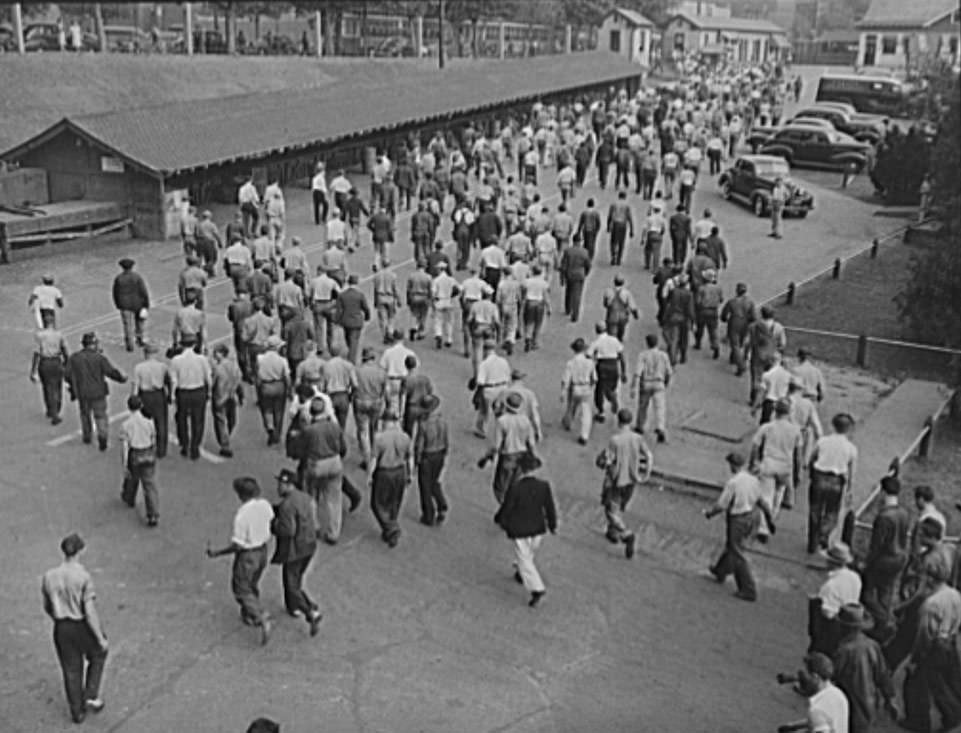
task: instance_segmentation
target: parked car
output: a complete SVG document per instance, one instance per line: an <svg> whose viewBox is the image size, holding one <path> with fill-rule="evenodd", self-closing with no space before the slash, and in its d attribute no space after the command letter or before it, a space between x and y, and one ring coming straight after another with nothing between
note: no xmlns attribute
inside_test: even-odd
<svg viewBox="0 0 961 733"><path fill-rule="evenodd" d="M850 135L856 139L876 143L883 135L883 125L880 117L872 115L851 114L833 106L813 105L797 112L792 120L803 117L825 119L831 122L838 131Z"/></svg>
<svg viewBox="0 0 961 733"><path fill-rule="evenodd" d="M790 124L778 131L769 141L762 145L759 152L763 155L782 157L790 166L820 168L840 170L852 164L859 170L863 168L867 161L871 143L857 140L846 133Z"/></svg>
<svg viewBox="0 0 961 733"><path fill-rule="evenodd" d="M790 179L790 166L783 158L769 155L750 155L737 158L732 166L721 174L719 181L724 197L729 200L738 199L750 205L755 214L760 217L770 215L770 194L778 177L782 178L789 191L783 214L803 218L814 208L814 196Z"/></svg>
<svg viewBox="0 0 961 733"><path fill-rule="evenodd" d="M49 22L38 22L26 25L24 29L24 44L26 52L71 50L69 34L67 34L65 50L60 47L60 27L57 23ZM82 39L82 51L99 50L99 41L95 34L84 32Z"/></svg>
<svg viewBox="0 0 961 733"><path fill-rule="evenodd" d="M370 54L375 57L415 57L415 50L409 39L393 36L384 39L378 43L370 50Z"/></svg>
<svg viewBox="0 0 961 733"><path fill-rule="evenodd" d="M139 53L147 51L153 44L149 34L134 26L106 25L104 29L108 51L128 53Z"/></svg>
<svg viewBox="0 0 961 733"><path fill-rule="evenodd" d="M227 54L227 44L225 38L219 31L211 30L195 30L193 33L193 53L222 54ZM169 51L175 53L186 53L186 42L185 37L181 34L168 48ZM178 27L171 27L169 31L178 32Z"/></svg>
<svg viewBox="0 0 961 733"><path fill-rule="evenodd" d="M750 147L753 153L757 153L761 146L770 140L782 127L769 127L755 126L749 132L746 138L746 142ZM816 118L797 118L790 123L797 126L810 127L820 129L835 130L833 124L827 120Z"/></svg>
<svg viewBox="0 0 961 733"><path fill-rule="evenodd" d="M17 50L15 35L11 25L4 23L0 23L0 51L5 52Z"/></svg>

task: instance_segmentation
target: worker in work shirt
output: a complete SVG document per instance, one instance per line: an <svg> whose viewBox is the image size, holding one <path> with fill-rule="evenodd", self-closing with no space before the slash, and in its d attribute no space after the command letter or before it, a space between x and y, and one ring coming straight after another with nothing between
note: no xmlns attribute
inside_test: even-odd
<svg viewBox="0 0 961 733"><path fill-rule="evenodd" d="M402 304L397 282L397 275L390 268L390 261L386 256L382 258L380 266L375 262L372 266L374 276L373 280L374 306L383 340L386 345L388 333L394 331L394 323L398 309Z"/></svg>
<svg viewBox="0 0 961 733"><path fill-rule="evenodd" d="M561 258L559 269L560 281L565 290L565 315L569 316L572 322L577 322L580 312L582 296L585 282L591 268L591 255L583 245L579 236L575 236L573 245L564 249Z"/></svg>
<svg viewBox="0 0 961 733"><path fill-rule="evenodd" d="M579 423L577 443L586 445L590 436L592 418L591 401L596 381L595 363L586 355L587 345L583 338L578 338L570 345L575 354L566 364L561 382L561 401L566 403L566 411L561 423L565 430L570 430L575 418Z"/></svg>
<svg viewBox="0 0 961 733"><path fill-rule="evenodd" d="M717 282L717 272L709 269L704 272L705 283L698 290L695 297L696 321L696 329L693 349L700 349L701 343L705 330L707 331L713 359L719 359L718 329L720 308L724 301L722 288Z"/></svg>
<svg viewBox="0 0 961 733"><path fill-rule="evenodd" d="M258 406L260 410L264 427L268 436L267 445L271 446L279 443L283 430L284 412L287 396L292 392L291 375L288 362L279 354L279 350L283 345L283 341L279 336L273 335L267 338L265 351L257 357L255 368L255 382L258 398Z"/></svg>
<svg viewBox="0 0 961 733"><path fill-rule="evenodd" d="M476 379L478 366L482 357L483 343L489 339L497 341L500 328L499 310L492 301L493 293L485 290L480 300L474 303L468 316L468 326L471 332L472 344L472 358L473 374Z"/></svg>
<svg viewBox="0 0 961 733"><path fill-rule="evenodd" d="M623 342L607 332L606 322L599 322L595 325L596 339L589 345L586 354L595 364L596 379L594 394L595 415L594 421L604 423L604 409L605 401L611 404L612 414L616 415L619 409L618 382L626 382L626 368Z"/></svg>
<svg viewBox="0 0 961 733"><path fill-rule="evenodd" d="M595 208L595 203L593 198L588 198L586 205L586 209L580 214L576 231L576 236L580 236L584 246L587 250L592 261L595 253L596 241L602 225L600 213Z"/></svg>
<svg viewBox="0 0 961 733"><path fill-rule="evenodd" d="M618 195L618 200L611 204L608 213L606 229L610 237L610 253L612 266L620 266L626 239L634 237L634 225L630 207L626 200L626 192L620 191Z"/></svg>
<svg viewBox="0 0 961 733"><path fill-rule="evenodd" d="M469 317L473 305L481 299L485 293L493 294L493 289L486 281L477 276L477 268L470 268L468 277L460 284L460 296L462 319L461 318L464 344L464 354L466 358L471 358L471 332L469 322Z"/></svg>

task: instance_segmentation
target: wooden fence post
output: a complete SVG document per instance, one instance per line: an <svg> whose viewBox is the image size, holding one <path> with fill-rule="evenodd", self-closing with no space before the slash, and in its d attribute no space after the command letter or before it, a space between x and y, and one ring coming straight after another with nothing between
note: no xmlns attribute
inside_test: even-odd
<svg viewBox="0 0 961 733"><path fill-rule="evenodd" d="M880 243L878 238L874 238L872 242L872 246L870 252L870 259L876 259L878 254L879 246Z"/></svg>
<svg viewBox="0 0 961 733"><path fill-rule="evenodd" d="M836 258L834 262L832 274L832 278L836 280L840 278L841 270L841 262L840 258Z"/></svg>
<svg viewBox="0 0 961 733"><path fill-rule="evenodd" d="M933 419L930 415L924 422L925 432L919 444L918 451L919 458L926 459L930 454L934 428L934 423Z"/></svg>
<svg viewBox="0 0 961 733"><path fill-rule="evenodd" d="M866 366L867 349L868 342L866 334L861 334L858 338L857 346L856 361L857 366L863 368Z"/></svg>
<svg viewBox="0 0 961 733"><path fill-rule="evenodd" d="M796 292L796 286L793 281L788 284L786 295L786 300L785 298L786 305L793 305L795 300Z"/></svg>

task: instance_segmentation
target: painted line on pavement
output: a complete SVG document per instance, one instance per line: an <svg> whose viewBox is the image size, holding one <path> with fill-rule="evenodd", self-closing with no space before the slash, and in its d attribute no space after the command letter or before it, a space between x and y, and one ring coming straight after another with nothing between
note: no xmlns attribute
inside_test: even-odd
<svg viewBox="0 0 961 733"><path fill-rule="evenodd" d="M210 462L216 464L221 464L225 462L225 458L207 451L205 448L201 447L199 451L201 457ZM169 442L171 445L180 446L179 442L174 434L169 435Z"/></svg>
<svg viewBox="0 0 961 733"><path fill-rule="evenodd" d="M79 430L53 439L46 442L46 445L53 447L62 445L81 436L82 432ZM112 424L129 416L129 411L125 411L108 417L108 424Z"/></svg>

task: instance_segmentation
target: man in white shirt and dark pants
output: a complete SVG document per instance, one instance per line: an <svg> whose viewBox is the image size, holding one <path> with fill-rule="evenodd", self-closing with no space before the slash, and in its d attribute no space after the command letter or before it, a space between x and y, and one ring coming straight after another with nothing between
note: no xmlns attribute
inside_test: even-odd
<svg viewBox="0 0 961 733"><path fill-rule="evenodd" d="M259 593L259 581L267 565L267 546L271 536L271 524L274 514L271 504L260 496L261 492L257 481L251 477L240 477L233 480L233 488L242 504L235 514L230 545L218 550L213 550L208 546L206 553L209 558L230 554L234 555L231 583L232 592L241 608L241 618L244 623L251 626L259 626L261 630L261 642L264 646L269 640L272 625L268 615L263 609Z"/></svg>
<svg viewBox="0 0 961 733"><path fill-rule="evenodd" d="M847 437L854 425L853 417L841 412L832 419L833 434L822 437L817 442L810 462L809 519L807 552L812 555L819 547L823 549L828 546L828 538L837 523L845 491L851 490L858 454L857 448Z"/></svg>
<svg viewBox="0 0 961 733"><path fill-rule="evenodd" d="M325 166L324 162L318 162L316 166L315 173L312 179L311 187L312 193L313 209L315 224L319 226L327 220L329 208L327 197L328 192L326 179Z"/></svg>
<svg viewBox="0 0 961 733"><path fill-rule="evenodd" d="M184 334L181 340L182 352L171 360L170 369L172 388L176 401L176 429L181 455L195 460L199 458L205 425L206 404L212 380L212 370L206 357L193 350L197 338L192 334Z"/></svg>
<svg viewBox="0 0 961 733"><path fill-rule="evenodd" d="M159 517L159 506L157 490L154 478L156 463L156 429L152 419L142 413L143 403L139 395L131 395L126 402L130 415L121 426L124 473L122 492L122 499L127 506L134 508L138 488L142 483L147 525L156 528Z"/></svg>

